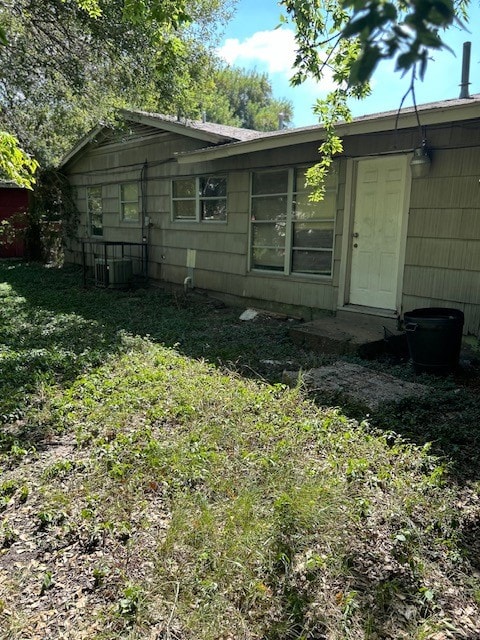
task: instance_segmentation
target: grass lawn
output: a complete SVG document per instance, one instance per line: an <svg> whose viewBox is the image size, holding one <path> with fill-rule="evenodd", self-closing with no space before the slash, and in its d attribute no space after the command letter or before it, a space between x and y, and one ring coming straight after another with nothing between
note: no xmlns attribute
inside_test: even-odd
<svg viewBox="0 0 480 640"><path fill-rule="evenodd" d="M238 310L227 309L210 299L177 295L158 289L123 292L83 289L78 269L50 269L37 265L0 262L0 640L116 639L197 640L439 640L480 638L480 460L478 371L467 371L452 379L422 378L432 391L424 399L383 406L367 420L362 407L307 397L301 386L291 389L279 384L282 369L309 368L329 359L297 348L288 339L289 323L274 317L242 324ZM371 362L368 366L414 380L409 363Z"/></svg>

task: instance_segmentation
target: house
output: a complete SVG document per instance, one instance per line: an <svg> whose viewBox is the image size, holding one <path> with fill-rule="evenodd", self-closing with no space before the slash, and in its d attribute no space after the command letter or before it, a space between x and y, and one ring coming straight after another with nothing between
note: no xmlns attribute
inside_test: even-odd
<svg viewBox="0 0 480 640"><path fill-rule="evenodd" d="M98 126L63 159L62 168L76 189L81 220L76 239L69 244L68 259L96 269L98 282L113 283L140 270L152 280L196 287L229 301L263 308L288 310L309 319L324 312L354 312L395 318L414 308L435 306L459 308L465 315L464 333L480 334L480 95L361 117L337 127L345 148L329 174L325 199L320 203L310 203L303 172L316 161L325 130L318 126L262 133L207 123L185 121L140 111L124 111L125 129L119 134Z"/></svg>
<svg viewBox="0 0 480 640"><path fill-rule="evenodd" d="M29 204L29 194L28 190L10 181L0 181L0 228L3 220L11 222L14 229L21 229L23 222L15 216L26 211ZM24 256L25 249L23 237L8 238L6 241L0 234L0 258L20 258Z"/></svg>

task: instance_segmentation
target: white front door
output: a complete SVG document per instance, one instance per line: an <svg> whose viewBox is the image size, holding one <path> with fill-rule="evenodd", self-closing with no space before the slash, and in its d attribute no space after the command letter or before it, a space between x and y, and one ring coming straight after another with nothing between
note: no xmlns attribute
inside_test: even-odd
<svg viewBox="0 0 480 640"><path fill-rule="evenodd" d="M396 309L400 267L404 213L405 212L407 160L405 156L385 156L380 158L359 160L357 169L352 248L350 288L349 302L353 304L392 310Z"/></svg>

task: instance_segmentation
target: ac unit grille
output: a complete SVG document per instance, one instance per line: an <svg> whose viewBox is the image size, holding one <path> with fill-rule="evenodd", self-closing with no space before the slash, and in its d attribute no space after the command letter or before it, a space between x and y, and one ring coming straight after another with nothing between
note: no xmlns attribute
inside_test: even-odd
<svg viewBox="0 0 480 640"><path fill-rule="evenodd" d="M133 273L132 261L128 259L107 259L106 264L104 259L95 259L95 283L97 286L119 288L126 286L131 282Z"/></svg>

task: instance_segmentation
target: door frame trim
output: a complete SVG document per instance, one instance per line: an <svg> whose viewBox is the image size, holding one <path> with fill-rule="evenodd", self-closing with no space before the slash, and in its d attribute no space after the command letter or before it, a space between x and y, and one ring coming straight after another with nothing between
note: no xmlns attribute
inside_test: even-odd
<svg viewBox="0 0 480 640"><path fill-rule="evenodd" d="M353 240L352 236L354 219L356 196L356 185L359 163L364 160L380 159L385 156L393 156L403 160L405 167L404 204L402 213L401 236L400 241L396 301L396 314L401 317L402 311L403 285L407 241L408 219L410 203L412 178L410 168L411 153L388 153L347 159L346 170L345 193L340 266L337 308L346 308L349 304L351 269L351 260Z"/></svg>

